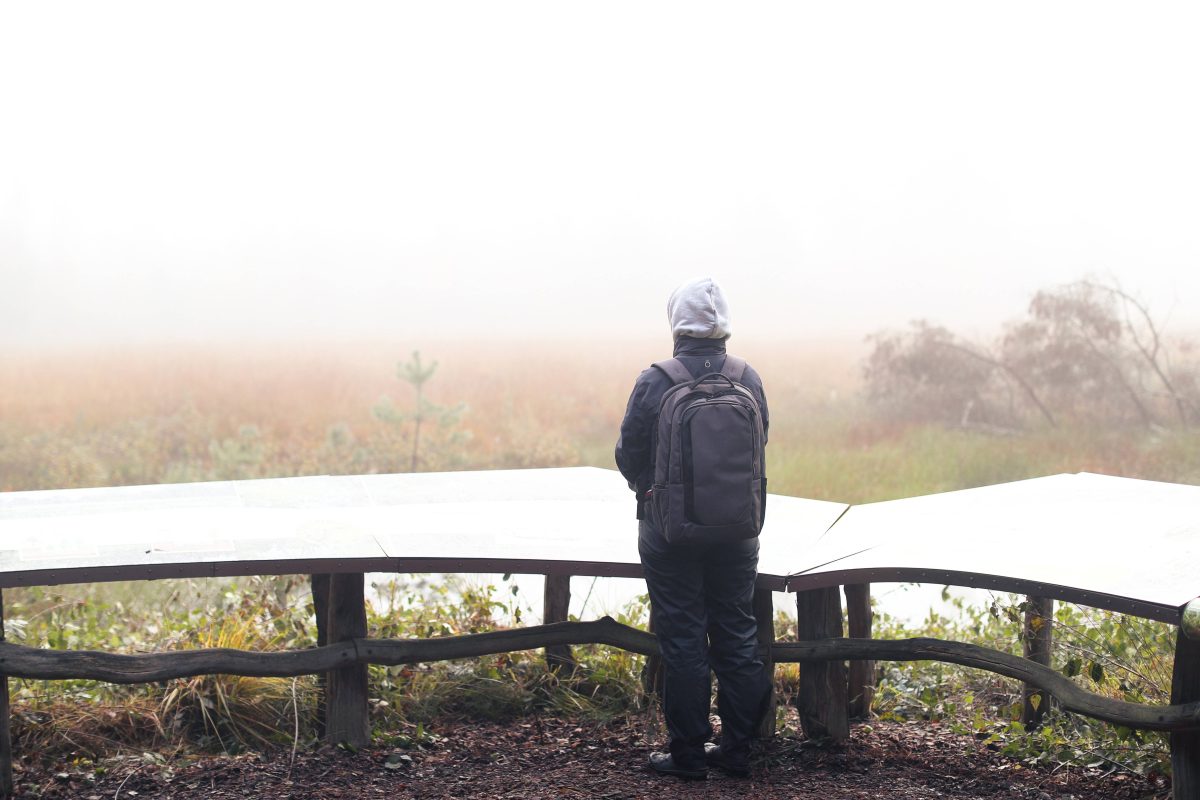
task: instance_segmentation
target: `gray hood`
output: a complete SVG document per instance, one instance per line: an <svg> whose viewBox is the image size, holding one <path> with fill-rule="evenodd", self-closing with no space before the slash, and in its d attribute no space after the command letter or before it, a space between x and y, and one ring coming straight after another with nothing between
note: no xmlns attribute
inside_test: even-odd
<svg viewBox="0 0 1200 800"><path fill-rule="evenodd" d="M689 281L681 285L672 292L667 307L668 318L674 338L685 336L702 339L724 339L731 335L728 307L721 286L711 278L701 278Z"/></svg>

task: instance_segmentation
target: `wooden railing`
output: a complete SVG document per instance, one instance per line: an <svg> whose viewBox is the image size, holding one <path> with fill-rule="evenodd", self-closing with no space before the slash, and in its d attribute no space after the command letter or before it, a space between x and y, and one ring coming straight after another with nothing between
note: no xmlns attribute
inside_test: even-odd
<svg viewBox="0 0 1200 800"><path fill-rule="evenodd" d="M367 639L362 574L313 576L314 600L318 615L318 648L261 653L221 648L130 655L31 648L2 641L2 597L0 603L0 770L7 781L2 788L11 794L11 746L8 733L7 681L9 677L49 680L90 679L122 684L145 683L206 674L226 674L261 677L326 675L325 726L327 739L361 745L368 743L366 665L395 665L448 660L544 648L550 669L574 663L569 647L586 644L608 645L654 658L659 650L653 634L624 625L608 617L588 622L563 622L570 594L566 576L551 576L546 588L545 624L479 634L422 639ZM1027 691L1054 698L1063 709L1128 728L1170 732L1176 798L1200 797L1200 644L1179 631L1171 706L1124 702L1089 692L1037 660L963 643L924 638L891 641L870 639L869 587L848 588L851 639L843 637L840 593L837 587L797 591L798 642L775 641L773 595L769 589L758 589L754 604L759 626L760 651L766 663L803 662L797 705L806 735L843 742L848 736L848 719L855 703L866 709L865 692L873 685L872 670L853 667L878 661L936 660L985 670L1024 682ZM768 714L761 735L774 734L774 714ZM1046 603L1030 604L1035 613L1046 614Z"/></svg>
<svg viewBox="0 0 1200 800"><path fill-rule="evenodd" d="M88 679L120 684L146 683L209 674L224 674L259 677L289 677L315 674L369 664L390 666L441 661L570 645L601 644L648 656L659 654L655 636L605 617L595 621L557 623L485 633L424 639L354 639L311 649L271 652L255 652L222 648L130 655L83 651L57 651L0 643L0 671L11 677L47 680ZM885 640L843 638L801 642L775 642L768 652L773 663L825 663L857 659L901 661L933 660L982 669L1022 681L1052 695L1064 709L1124 727L1164 731L1200 731L1200 702L1166 706L1133 703L1104 697L1083 689L1054 670L1017 656L974 645L929 638Z"/></svg>

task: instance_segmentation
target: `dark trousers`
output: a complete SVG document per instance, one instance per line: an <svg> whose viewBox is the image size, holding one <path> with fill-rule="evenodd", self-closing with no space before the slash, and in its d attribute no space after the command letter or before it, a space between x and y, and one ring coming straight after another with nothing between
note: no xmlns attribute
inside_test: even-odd
<svg viewBox="0 0 1200 800"><path fill-rule="evenodd" d="M657 530L644 521L639 524L639 549L650 596L653 627L661 649L664 665L663 708L670 739L670 751L679 765L687 767L704 764L704 744L710 737L711 672L716 674L718 682L718 711L722 724L721 749L736 758L746 755L770 696L770 680L757 653L757 624L753 614L753 598L758 558L758 539L705 547L669 545Z"/></svg>

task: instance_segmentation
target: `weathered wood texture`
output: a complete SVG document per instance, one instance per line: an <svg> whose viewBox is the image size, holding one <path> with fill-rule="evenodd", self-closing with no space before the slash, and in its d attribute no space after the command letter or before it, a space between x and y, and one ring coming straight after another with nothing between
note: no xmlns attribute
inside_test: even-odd
<svg viewBox="0 0 1200 800"><path fill-rule="evenodd" d="M854 660L849 662L848 673L848 689L849 701L848 712L851 719L864 719L869 717L874 695L876 683L874 660ZM870 584L853 584L844 586L847 608L847 628L849 638L872 639L873 619L870 598Z"/></svg>
<svg viewBox="0 0 1200 800"><path fill-rule="evenodd" d="M333 643L321 648L273 652L254 652L223 648L126 655L89 651L65 651L47 650L8 643L0 645L0 673L16 677L54 680L59 679L87 678L121 684L147 683L205 674L230 674L259 677L289 677L338 670L356 664L402 665L544 648L553 645L605 644L645 655L658 654L657 642L651 634L623 625L608 617L596 621L561 623L468 635L405 640L358 639Z"/></svg>
<svg viewBox="0 0 1200 800"><path fill-rule="evenodd" d="M543 621L547 624L568 621L570 597L570 575L545 575ZM556 645L546 648L545 654L548 670L565 674L572 674L577 666L569 645Z"/></svg>
<svg viewBox="0 0 1200 800"><path fill-rule="evenodd" d="M394 665L445 660L544 648L556 644L604 644L648 656L658 653L655 637L606 617L597 621L561 623L462 636L407 640L359 639L301 651L256 653L227 649L192 650L138 655L121 655L82 651L53 651L0 642L0 674L33 679L92 679L124 684L152 682L204 674L288 677L338 669L354 663ZM777 642L772 649L774 663L858 659L908 661L935 660L978 668L1036 685L1053 695L1064 709L1135 729L1200 732L1200 701L1192 700L1169 706L1154 706L1114 700L1090 693L1057 672L1017 656L977 646L934 639L883 640L833 639L792 643ZM1182 677L1180 696L1197 695L1196 653L1192 651L1193 672Z"/></svg>
<svg viewBox="0 0 1200 800"><path fill-rule="evenodd" d="M1171 732L1170 739L1172 770L1172 788L1174 800L1191 800L1200 797L1200 730ZM1177 642L1173 673L1171 701L1174 707L1184 707L1200 705L1200 671L1200 642L1185 636L1182 630L1177 633Z"/></svg>
<svg viewBox="0 0 1200 800"><path fill-rule="evenodd" d="M13 758L10 719L10 703L8 674L0 674L0 795L6 798L12 796L14 792L13 771ZM4 619L3 593L0 589L0 645L6 642Z"/></svg>
<svg viewBox="0 0 1200 800"><path fill-rule="evenodd" d="M316 640L318 649L328 644L328 612L331 575L325 572L324 574L313 574L310 578L310 584L317 630ZM323 672L317 675L317 704L315 724L317 739L324 739L326 732L326 709L328 685L328 674Z"/></svg>
<svg viewBox="0 0 1200 800"><path fill-rule="evenodd" d="M773 593L770 589L757 588L754 595L753 608L757 624L757 634L760 654L766 673L770 677L771 693L759 726L758 737L765 739L774 737L776 729L777 703L774 688L774 670L773 648L775 641Z"/></svg>
<svg viewBox="0 0 1200 800"><path fill-rule="evenodd" d="M1051 663L1053 610L1054 604L1053 598L1030 596L1026 598L1022 640L1024 657L1035 663L1049 667ZM1038 688L1027 683L1023 688L1023 705L1021 721L1027 729L1032 729L1040 723L1050 704L1050 696Z"/></svg>
<svg viewBox="0 0 1200 800"><path fill-rule="evenodd" d="M8 676L0 676L0 796L7 798L13 796L14 791L13 772L13 757L10 718L10 704Z"/></svg>
<svg viewBox="0 0 1200 800"><path fill-rule="evenodd" d="M327 686L326 739L335 743L344 742L355 747L366 746L370 740L370 728L368 710L368 662L358 657L355 642L366 637L367 629L364 594L364 575L360 573L333 574L330 583L328 623L328 636L331 643L339 644L346 643L355 651L352 662L329 673Z"/></svg>
<svg viewBox="0 0 1200 800"><path fill-rule="evenodd" d="M896 661L935 660L982 669L1034 685L1048 692L1067 710L1104 721L1133 728L1152 730L1200 730L1200 702L1191 701L1181 705L1162 706L1133 703L1106 698L1087 691L1056 671L1014 655L978 646L929 638L902 640L869 640L847 639L813 642L779 643L775 646L775 662L865 658Z"/></svg>
<svg viewBox="0 0 1200 800"><path fill-rule="evenodd" d="M847 676L845 664L838 656L802 665L796 702L802 728L807 738L829 740L836 744L847 742L849 737ZM839 588L835 586L797 592L797 638L802 642L842 637L842 620Z"/></svg>

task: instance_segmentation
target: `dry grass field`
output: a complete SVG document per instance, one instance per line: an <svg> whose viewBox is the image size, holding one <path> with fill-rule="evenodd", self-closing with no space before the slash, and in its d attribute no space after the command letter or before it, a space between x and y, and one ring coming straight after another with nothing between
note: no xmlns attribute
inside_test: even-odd
<svg viewBox="0 0 1200 800"><path fill-rule="evenodd" d="M385 395L402 414L414 408L414 389L397 376L397 364L409 360L413 347L364 344L357 346L152 349L7 356L0 359L0 491L228 477L248 477L332 472L408 470L412 422L387 423L374 410ZM437 360L438 370L425 386L426 399L441 407L462 409L453 421L425 423L419 469L501 468L585 464L612 467L612 446L628 392L638 371L665 354L651 344L579 345L444 343L421 348L424 361ZM779 431L798 428L787 420L801 412L806 420L853 392L855 356L798 346L748 354L768 377Z"/></svg>
<svg viewBox="0 0 1200 800"><path fill-rule="evenodd" d="M0 356L0 491L330 473L407 471L411 468L413 387L398 377L397 366L411 358L412 344L367 343L352 345L105 350ZM1010 436L891 421L875 416L857 392L863 346L854 342L798 342L738 350L759 368L768 389L772 420L769 469L773 491L816 498L860 502L973 486L1055 472L1085 470L1183 482L1200 482L1200 441L1194 432L1062 428ZM611 468L617 428L634 376L665 351L665 343L547 344L442 342L421 345L423 361L437 360L439 368L423 388L432 408L422 424L418 470L510 468L585 464ZM399 416L380 414L379 402L386 396Z"/></svg>

